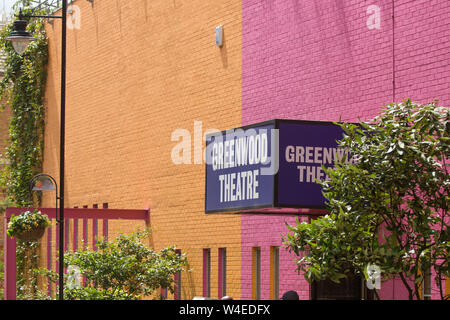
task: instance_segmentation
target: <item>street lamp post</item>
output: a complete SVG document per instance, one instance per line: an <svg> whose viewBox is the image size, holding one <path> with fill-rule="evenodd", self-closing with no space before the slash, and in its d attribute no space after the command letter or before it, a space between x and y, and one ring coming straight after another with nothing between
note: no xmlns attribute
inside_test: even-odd
<svg viewBox="0 0 450 320"><path fill-rule="evenodd" d="M26 49L30 41L35 39L26 30L27 21L23 20L24 17L35 18L49 18L62 19L62 31L61 54L61 98L60 131L60 181L59 185L60 189L59 204L59 217L58 221L59 225L59 299L63 301L64 287L64 175L65 153L65 111L66 89L66 42L67 20L67 0L62 0L62 16L24 15L23 16L20 10L19 19L14 22L14 29L6 40L10 40L15 50L18 54L22 54Z"/></svg>

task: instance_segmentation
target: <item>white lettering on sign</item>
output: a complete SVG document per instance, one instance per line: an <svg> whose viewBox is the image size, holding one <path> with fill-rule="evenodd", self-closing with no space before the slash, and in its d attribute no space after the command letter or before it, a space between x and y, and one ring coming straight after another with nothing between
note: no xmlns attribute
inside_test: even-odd
<svg viewBox="0 0 450 320"><path fill-rule="evenodd" d="M353 163L355 162L354 158L350 156L348 150L340 148L309 146L298 146L288 145L285 150L285 158L286 162L304 164L304 165L297 165L298 173L298 182L315 183L318 181L328 180L328 177L325 173L320 165L323 165L328 168L333 167L334 164L344 159L346 163Z"/></svg>
<svg viewBox="0 0 450 320"><path fill-rule="evenodd" d="M252 170L248 171L226 174L219 175L220 189L220 203L233 201L244 200L259 199L259 194L257 188L259 185L258 178L259 174L259 170Z"/></svg>
<svg viewBox="0 0 450 320"><path fill-rule="evenodd" d="M265 164L268 159L268 141L267 132L263 132L253 135L243 136L223 141L214 141L212 147L211 162L213 171L242 166L250 165Z"/></svg>
<svg viewBox="0 0 450 320"><path fill-rule="evenodd" d="M261 129L258 133L255 129L250 129L245 132L241 130L236 130L227 134L225 142L220 139L215 139L211 148L211 163L213 171L234 168L251 165L266 165L269 159L269 153L268 135L267 130ZM219 175L220 192L220 203L235 201L259 199L259 191L258 193L260 168L251 170L245 169L245 171L222 174Z"/></svg>

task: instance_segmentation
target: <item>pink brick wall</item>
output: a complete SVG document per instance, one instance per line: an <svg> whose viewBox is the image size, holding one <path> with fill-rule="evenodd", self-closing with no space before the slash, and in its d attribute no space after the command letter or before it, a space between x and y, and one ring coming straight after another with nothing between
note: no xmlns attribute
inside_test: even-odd
<svg viewBox="0 0 450 320"><path fill-rule="evenodd" d="M296 218L292 216L278 216L270 217L266 216L242 215L242 219L241 230L245 230L242 235L242 243L241 299L252 299L251 289L252 287L252 247L261 247L261 299L270 299L270 246L279 246L279 264L280 268L279 272L280 276L279 293L279 298L285 291L292 290L296 290L299 295L300 299L309 299L309 285L304 279L303 275L298 275L296 271L296 265L294 262L295 255L291 254L282 246L281 239L281 234L286 234L286 230L285 223L294 224ZM299 221L308 220L302 217Z"/></svg>
<svg viewBox="0 0 450 320"><path fill-rule="evenodd" d="M381 106L408 98L422 103L437 99L445 106L450 103L450 41L450 0L395 0L395 7L392 0L365 1L361 0L306 1L294 0L242 0L242 125L276 118L334 121L338 120L355 121L359 118L368 120L379 112ZM242 215L242 298L251 298L251 246L261 246L262 260L262 297L267 299L269 290L269 264L265 261L270 245L281 245L281 234L285 234L284 217ZM302 298L309 298L309 288L303 277L296 274L294 264L280 249L280 278L280 292L290 289L296 289ZM384 298L404 298L395 284L388 284L383 293ZM379 28L375 28L374 11L366 12L370 5L377 5L380 10ZM433 295L437 298L436 286ZM292 223L293 218L285 218Z"/></svg>

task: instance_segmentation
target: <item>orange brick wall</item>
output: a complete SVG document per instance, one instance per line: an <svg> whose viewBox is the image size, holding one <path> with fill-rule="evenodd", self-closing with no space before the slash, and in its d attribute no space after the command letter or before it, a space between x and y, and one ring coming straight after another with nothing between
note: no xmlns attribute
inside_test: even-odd
<svg viewBox="0 0 450 320"><path fill-rule="evenodd" d="M202 295L202 248L211 248L211 295L217 297L218 248L227 247L227 294L240 299L240 218L236 215L204 215L204 164L176 165L171 162L171 150L178 143L170 141L172 132L177 129L188 129L193 134L194 121L202 121L203 129L216 128L221 130L241 126L241 1L159 0L124 1L96 0L93 6L87 1L74 1L81 8L81 30L68 30L66 133L66 207L108 203L110 208L151 208L152 241L156 249L173 244L187 254L192 271L182 273L183 300ZM59 20L47 26L50 46L49 73L46 94L47 109L44 166L44 171L59 180L59 100L61 28ZM110 223L111 233L135 231L142 223ZM221 49L215 45L214 32L217 25L224 25L224 44ZM46 194L43 200L43 206L54 206L54 195Z"/></svg>

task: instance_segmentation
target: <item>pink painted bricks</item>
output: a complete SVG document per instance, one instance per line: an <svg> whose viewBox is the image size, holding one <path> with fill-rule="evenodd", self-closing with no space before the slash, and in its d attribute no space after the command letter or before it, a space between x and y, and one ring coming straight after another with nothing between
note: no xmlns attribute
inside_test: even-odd
<svg viewBox="0 0 450 320"><path fill-rule="evenodd" d="M450 81L450 2L438 0L396 0L362 1L358 0L312 1L284 0L265 1L259 0L242 0L242 125L276 118L333 121L341 119L347 121L367 120L376 115L382 106L408 98L423 103L438 99L442 105L448 106L450 99L449 85ZM285 222L294 223L295 217L242 215L241 226L242 248L242 298L252 298L252 247L261 247L261 298L268 298L270 266L268 259L270 246L281 246L281 234L286 234ZM295 264L292 258L284 249L280 249L280 281L279 296L286 290L296 290L302 299L310 299L309 286L301 275L294 274ZM395 281L384 285L381 298L402 299L406 297ZM432 294L438 298L435 287Z"/></svg>

